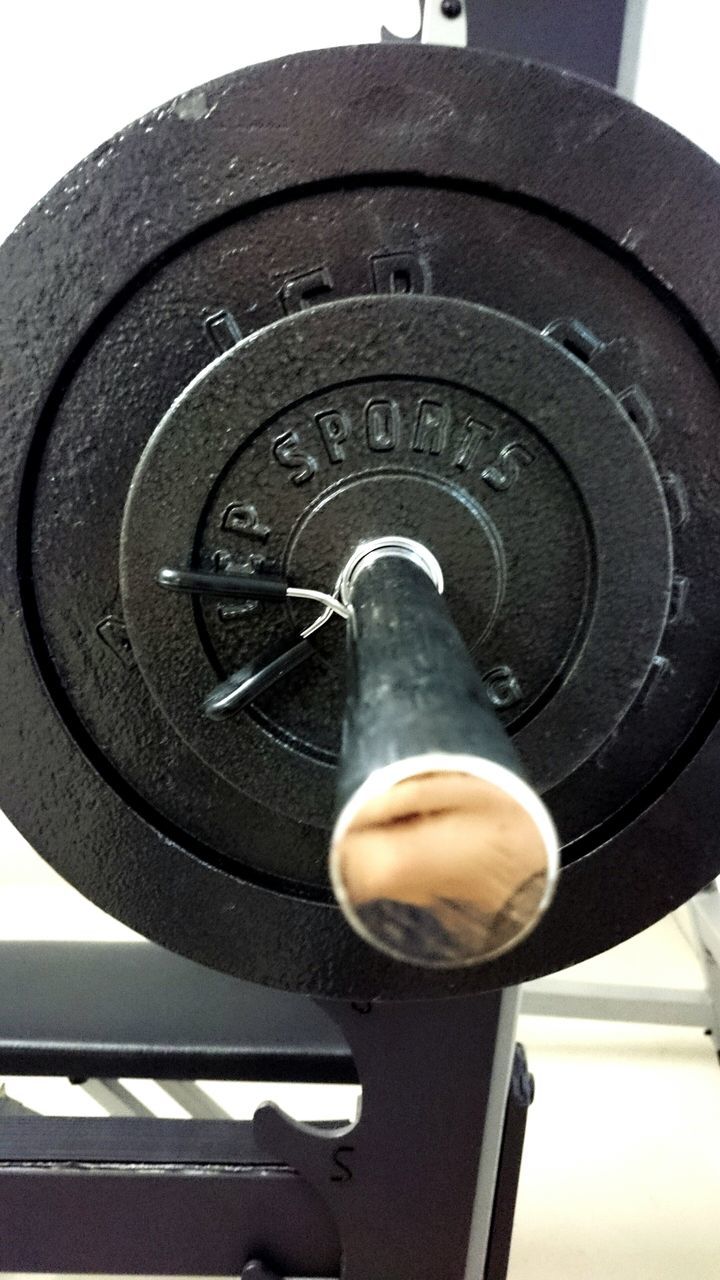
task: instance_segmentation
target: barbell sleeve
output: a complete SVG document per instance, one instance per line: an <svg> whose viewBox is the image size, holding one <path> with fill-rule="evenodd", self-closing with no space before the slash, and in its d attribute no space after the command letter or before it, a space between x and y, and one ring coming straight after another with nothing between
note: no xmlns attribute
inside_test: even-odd
<svg viewBox="0 0 720 1280"><path fill-rule="evenodd" d="M542 800L527 782L510 739L499 720L443 598L423 565L405 551L360 557L345 592L353 611L347 629L348 685L338 789L339 810L331 839L330 874L335 894L348 921L365 940L402 961L431 968L451 968L480 963L512 947L535 926L550 901L558 868L558 841L553 822Z"/></svg>

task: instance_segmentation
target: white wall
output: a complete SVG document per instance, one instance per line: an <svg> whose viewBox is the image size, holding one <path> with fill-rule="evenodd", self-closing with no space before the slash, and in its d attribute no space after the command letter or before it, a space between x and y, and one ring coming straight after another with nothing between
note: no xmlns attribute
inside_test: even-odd
<svg viewBox="0 0 720 1280"><path fill-rule="evenodd" d="M720 3L716 0L647 0L634 98L643 107L666 121L720 160Z"/></svg>
<svg viewBox="0 0 720 1280"><path fill-rule="evenodd" d="M0 180L0 241L4 238L29 207L79 159L133 119L187 89L240 67L305 48L378 41L383 21L403 36L412 34L419 24L419 0L216 0L201 6L193 0L125 0L122 4L91 0L4 0L0 7L0 160L5 181Z"/></svg>

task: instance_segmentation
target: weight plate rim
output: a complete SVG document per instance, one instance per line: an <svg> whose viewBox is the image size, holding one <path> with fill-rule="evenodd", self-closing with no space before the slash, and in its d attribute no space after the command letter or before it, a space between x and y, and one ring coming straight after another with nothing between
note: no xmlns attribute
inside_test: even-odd
<svg viewBox="0 0 720 1280"><path fill-rule="evenodd" d="M150 863L178 863L174 843L131 812L94 768L62 722L26 634L16 573L18 506L29 443L27 422L33 430L60 377L71 376L71 361L128 279L141 276L178 242L171 225L158 217L143 225L139 176L152 170L174 213L202 230L243 201L271 201L288 188L329 181L332 153L326 155L315 118L338 61L349 93L343 106L348 118L359 81L367 111L376 111L374 132L343 138L343 158L360 178L383 171L435 180L470 181L539 206L553 207L644 278L667 302L676 296L678 318L716 369L719 332L720 267L704 213L707 202L720 202L720 170L704 153L663 124L590 82L501 56L429 48L371 47L304 54L226 77L154 111L93 153L40 203L0 251L0 271L9 286L9 307L0 320L0 346L11 354L2 375L8 402L24 406L25 434L10 416L4 445L7 464L0 494L1 542L10 553L0 566L4 727L0 759L11 794L6 809L54 866L69 869L71 881L107 910L123 896L134 873L141 881ZM556 901L568 926L561 939L548 937L543 924L518 954L475 972L465 991L506 985L557 968L615 943L671 909L718 874L713 842L719 814L710 808L720 762L720 732L714 729L667 794L594 857L581 859L564 872ZM286 131L315 127L315 154L299 182L298 157L291 152L279 165L249 161L244 179L231 166L241 147L225 124L235 96L261 93L273 66L284 69L285 88L277 103ZM356 957L357 991L347 985L343 952L309 969L302 957L266 958L252 970L257 980L298 990L347 996L451 994L461 986L444 983L439 990L400 966L378 971L365 983ZM457 138L455 164L448 162L446 129L461 98L466 77L492 101L490 132ZM180 189L170 181L161 164L161 127L186 130L188 168ZM164 922L151 921L143 901L121 910L127 923L177 949L170 909ZM433 105L435 126L420 147L405 128L387 130L387 83L393 82L394 109L401 125ZM208 906L185 953L223 969L214 952ZM211 139L227 160L221 192L202 182L201 154ZM654 179L678 153L686 174L682 187L667 188L659 227ZM58 807L74 793L79 800L78 814L94 813L92 857L75 824L68 825ZM587 205L585 169L605 161L605 201ZM258 112L245 131L250 157L268 147L268 122ZM215 911L229 910L226 875L219 869L204 878ZM658 874L651 850L656 837L675 844L672 874ZM133 235L109 218L108 204L134 198ZM575 898L594 903L592 934L583 936L572 910ZM74 271L90 282L83 299L65 297L61 282ZM622 897L639 877L648 885L642 904L629 910ZM107 856L124 829L126 864L111 866ZM602 882L608 858L614 867L612 910ZM609 147L619 127L625 132L625 164ZM456 104L427 88L436 80L452 84ZM201 93L208 114L187 110L188 98ZM375 144L381 136L389 151L379 169ZM91 180L98 168L105 198L98 201ZM55 764L38 773L36 761L51 754ZM569 109L548 112L542 108L560 98ZM35 808L38 789L47 795L42 813ZM614 201L627 214L614 220L610 213ZM684 228L667 243L662 229ZM373 94L366 81L387 77ZM644 164L632 162L639 145Z"/></svg>

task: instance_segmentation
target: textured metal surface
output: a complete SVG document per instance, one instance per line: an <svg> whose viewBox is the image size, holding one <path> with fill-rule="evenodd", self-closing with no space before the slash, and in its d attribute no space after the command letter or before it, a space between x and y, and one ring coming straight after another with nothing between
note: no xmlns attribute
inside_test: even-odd
<svg viewBox="0 0 720 1280"><path fill-rule="evenodd" d="M385 996L414 991L409 971L369 968L348 937L312 948L308 940L328 913L312 824L295 831L301 887L287 885L280 835L278 860L238 869L237 854L260 846L268 828L261 783L249 798L169 728L133 657L118 599L118 541L125 496L144 445L170 403L218 351L277 317L333 298L373 292L426 291L496 307L538 330L562 320L553 333L618 396L650 452L673 529L673 576L669 615L645 682L616 728L553 793L552 810L569 839L567 871L550 917L516 955L473 975L477 985L494 985L552 970L621 939L685 898L715 873L716 694L720 655L720 598L709 587L720 533L717 359L719 274L713 232L720 185L712 162L662 125L596 87L506 59L453 51L390 47L310 54L229 77L153 113L89 158L32 213L2 251L2 548L2 770L5 808L38 848L88 895L148 933L207 962L297 989ZM262 554L268 515L242 494L219 550L250 562ZM638 499L624 467L608 455L606 491L631 504ZM591 451L596 424L589 418L575 436ZM265 895L276 903L277 924L265 930ZM571 829L581 795L583 831ZM318 729L320 753L333 751Z"/></svg>

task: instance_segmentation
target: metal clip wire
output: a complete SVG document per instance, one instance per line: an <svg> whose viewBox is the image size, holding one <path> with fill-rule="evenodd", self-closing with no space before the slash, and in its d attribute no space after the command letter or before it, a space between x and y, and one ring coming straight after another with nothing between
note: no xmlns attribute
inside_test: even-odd
<svg viewBox="0 0 720 1280"><path fill-rule="evenodd" d="M166 589L195 594L260 599L277 602L289 599L314 601L325 607L314 621L281 645L264 651L213 689L203 703L204 714L213 719L225 719L243 708L283 676L303 663L314 654L314 647L307 642L336 614L347 622L352 614L351 606L339 600L340 578L333 594L306 588L289 586L283 579L251 575L238 575L227 571L209 574L190 570L178 570L163 568L157 575L157 584Z"/></svg>

